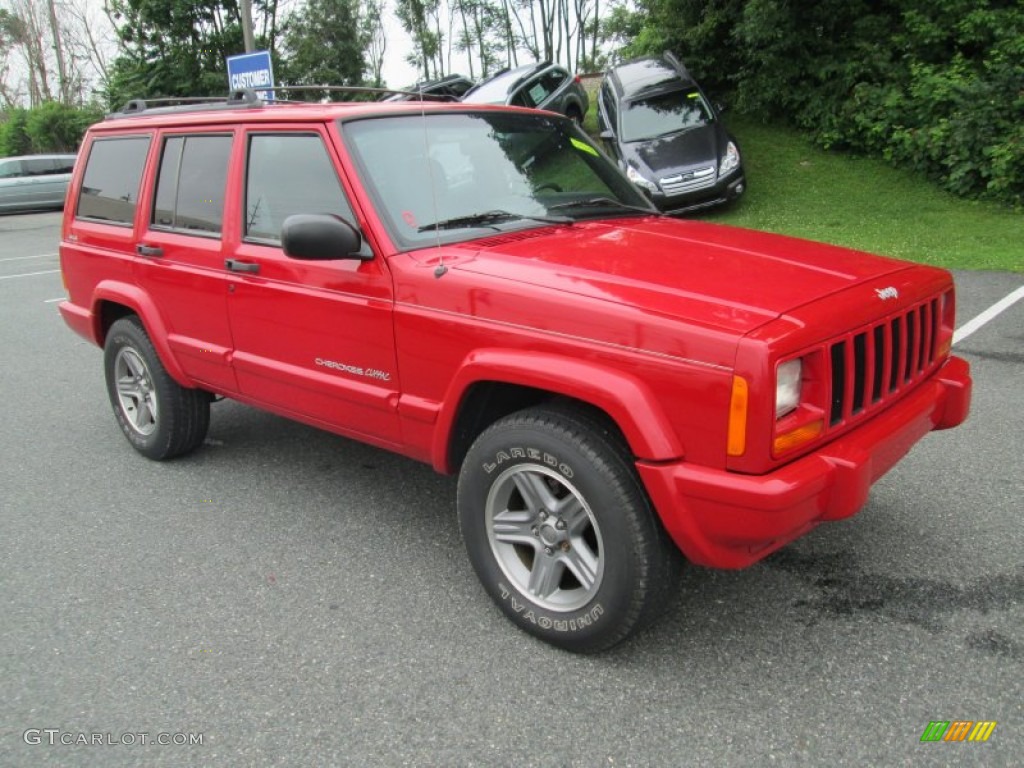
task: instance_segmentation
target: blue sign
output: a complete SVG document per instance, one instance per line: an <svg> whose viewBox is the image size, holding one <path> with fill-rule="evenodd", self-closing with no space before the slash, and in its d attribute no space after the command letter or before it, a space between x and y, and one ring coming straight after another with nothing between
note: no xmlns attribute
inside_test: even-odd
<svg viewBox="0 0 1024 768"><path fill-rule="evenodd" d="M259 89L274 87L274 81L271 58L269 51L258 51L249 53L232 56L226 58L229 83L229 87L232 91L247 88L256 90L259 97L271 102L274 98L273 91Z"/></svg>

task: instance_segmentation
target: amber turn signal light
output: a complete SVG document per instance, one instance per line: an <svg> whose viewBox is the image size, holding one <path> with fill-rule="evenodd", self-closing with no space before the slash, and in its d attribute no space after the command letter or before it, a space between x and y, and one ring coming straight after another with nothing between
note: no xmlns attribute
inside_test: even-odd
<svg viewBox="0 0 1024 768"><path fill-rule="evenodd" d="M776 455L790 451L816 438L822 433L823 427L823 421L819 419L780 435L775 438L773 444L773 450Z"/></svg>
<svg viewBox="0 0 1024 768"><path fill-rule="evenodd" d="M748 386L746 380L739 376L734 376L730 406L727 441L727 455L732 456L741 456L745 451L745 446L748 400Z"/></svg>

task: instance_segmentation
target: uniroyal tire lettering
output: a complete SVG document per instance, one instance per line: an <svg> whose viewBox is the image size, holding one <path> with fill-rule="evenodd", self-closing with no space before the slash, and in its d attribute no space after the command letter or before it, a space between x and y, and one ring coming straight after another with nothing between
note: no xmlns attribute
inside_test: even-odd
<svg viewBox="0 0 1024 768"><path fill-rule="evenodd" d="M491 474L502 464L518 459L528 458L556 469L564 476L569 479L574 478L574 471L568 464L560 461L557 457L545 452L540 451L534 448L511 447L507 451L501 450L496 453L494 462L483 462L481 466L486 474Z"/></svg>
<svg viewBox="0 0 1024 768"><path fill-rule="evenodd" d="M559 632L577 631L591 626L605 613L601 603L596 603L584 613L572 619L564 620L558 619L554 620L544 615L538 616L532 609L528 610L528 605L517 600L511 589L500 581L497 586L502 599L508 601L515 613L520 614L523 620L527 620L543 629Z"/></svg>

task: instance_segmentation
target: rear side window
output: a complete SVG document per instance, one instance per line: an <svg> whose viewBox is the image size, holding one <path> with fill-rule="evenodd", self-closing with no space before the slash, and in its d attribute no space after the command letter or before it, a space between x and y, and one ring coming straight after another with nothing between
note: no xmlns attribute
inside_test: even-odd
<svg viewBox="0 0 1024 768"><path fill-rule="evenodd" d="M221 234L225 191L232 137L228 135L170 137L165 141L157 184L152 220L153 226L184 230L192 233Z"/></svg>
<svg viewBox="0 0 1024 768"><path fill-rule="evenodd" d="M249 144L244 237L279 242L281 227L287 217L298 213L335 214L354 224L354 217L335 172L333 164L319 135L298 134L250 135Z"/></svg>
<svg viewBox="0 0 1024 768"><path fill-rule="evenodd" d="M0 178L14 178L22 175L22 162L19 160L10 160L6 161L0 162Z"/></svg>
<svg viewBox="0 0 1024 768"><path fill-rule="evenodd" d="M54 159L50 158L34 158L23 161L23 165L25 169L25 175L32 176L36 176L51 175L56 173L56 164Z"/></svg>
<svg viewBox="0 0 1024 768"><path fill-rule="evenodd" d="M100 139L93 142L85 170L76 213L78 217L128 225L132 224L138 200L141 179L150 141L150 137L128 137L124 138Z"/></svg>

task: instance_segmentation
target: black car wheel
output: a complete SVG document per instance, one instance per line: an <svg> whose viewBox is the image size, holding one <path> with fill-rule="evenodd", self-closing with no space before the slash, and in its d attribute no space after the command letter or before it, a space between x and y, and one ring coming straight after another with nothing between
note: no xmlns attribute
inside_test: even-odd
<svg viewBox="0 0 1024 768"><path fill-rule="evenodd" d="M110 328L106 338L104 358L108 394L120 428L135 449L151 459L162 460L188 453L202 443L208 430L210 411L210 394L204 391L182 387L170 377L160 360L150 339L138 318L131 316L116 321Z"/></svg>

